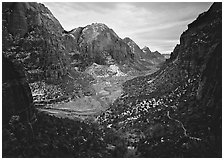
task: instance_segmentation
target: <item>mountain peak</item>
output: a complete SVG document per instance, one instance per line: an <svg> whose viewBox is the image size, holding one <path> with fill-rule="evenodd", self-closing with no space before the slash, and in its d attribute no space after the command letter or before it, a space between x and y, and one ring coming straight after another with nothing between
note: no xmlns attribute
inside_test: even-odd
<svg viewBox="0 0 224 160"><path fill-rule="evenodd" d="M102 28L105 29L109 29L109 28L106 24L102 23L93 23L90 25L89 26Z"/></svg>
<svg viewBox="0 0 224 160"><path fill-rule="evenodd" d="M155 56L163 58L165 60L163 55L158 51L157 50L153 52L152 52Z"/></svg>
<svg viewBox="0 0 224 160"><path fill-rule="evenodd" d="M106 25L102 23L93 23L84 27L84 31L87 30L93 30L95 32L102 32L110 29L109 28L107 25Z"/></svg>
<svg viewBox="0 0 224 160"><path fill-rule="evenodd" d="M127 37L126 37L122 40L127 41L128 41L131 42L129 41L134 42L131 38Z"/></svg>

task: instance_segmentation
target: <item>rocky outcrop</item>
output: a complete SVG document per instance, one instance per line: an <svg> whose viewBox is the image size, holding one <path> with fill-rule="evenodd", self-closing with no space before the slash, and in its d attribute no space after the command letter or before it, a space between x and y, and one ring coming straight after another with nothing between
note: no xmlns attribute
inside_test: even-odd
<svg viewBox="0 0 224 160"><path fill-rule="evenodd" d="M9 60L3 56L2 61L2 109L3 115L2 113L3 119L2 117L3 123L4 125L8 123L12 116L19 116L21 121L29 121L31 120L34 113L33 100L31 92L28 84L26 80L25 75L21 66L15 63L13 63Z"/></svg>

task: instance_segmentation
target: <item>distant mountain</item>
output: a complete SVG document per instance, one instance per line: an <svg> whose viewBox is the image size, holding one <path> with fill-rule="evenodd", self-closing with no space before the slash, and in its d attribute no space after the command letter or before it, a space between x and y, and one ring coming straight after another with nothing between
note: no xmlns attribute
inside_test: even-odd
<svg viewBox="0 0 224 160"><path fill-rule="evenodd" d="M134 56L131 50L127 44L123 42L121 38L119 38L115 32L104 24L98 23L93 23L93 24L85 26L86 27L80 27L72 30L66 33L68 37L69 36L73 37L73 38L75 42L73 45L77 46L77 51L82 54L80 55L86 59L84 60L90 64L95 62L102 65L105 64L111 64L117 62L115 63L123 64L127 62L128 61L133 60Z"/></svg>
<svg viewBox="0 0 224 160"><path fill-rule="evenodd" d="M131 39L127 37L123 39L124 42L128 44L134 54L136 58L137 60L138 58L139 63L142 63L146 66L150 66L157 65L165 61L164 57L157 51L155 52L151 52L148 47L144 47L144 49L140 49L140 47Z"/></svg>
<svg viewBox="0 0 224 160"><path fill-rule="evenodd" d="M130 68L134 68L138 70L146 70L150 67L157 64L163 62L161 61L153 60L143 52L135 42L129 38L125 38L122 40L114 31L104 24L98 23L94 23L83 27L76 28L70 31L65 32L64 36L68 37L73 38L74 43L73 45L78 49L74 53L71 59L73 59L77 62L78 60L77 66L84 65L83 67L88 66L95 62L95 63L103 65L108 64L112 64L116 63L122 65L126 65L130 67Z"/></svg>
<svg viewBox="0 0 224 160"><path fill-rule="evenodd" d="M158 51L152 52L151 51L148 47L144 46L146 47L142 48L142 50L148 58L149 59L151 59L154 63L155 64L159 64L165 61L165 57L160 53Z"/></svg>
<svg viewBox="0 0 224 160"><path fill-rule="evenodd" d="M151 60L153 59L149 59L146 55L147 54L144 54L138 45L131 39L127 37L122 40L129 46L131 50L134 55L135 59L136 62L145 66L146 67L148 67L149 65L149 67L154 65L154 61Z"/></svg>
<svg viewBox="0 0 224 160"><path fill-rule="evenodd" d="M140 48L133 40L128 37L124 38L123 40L127 45L128 43L128 45L131 49L131 50L134 54L136 58L141 59L145 58L145 55Z"/></svg>

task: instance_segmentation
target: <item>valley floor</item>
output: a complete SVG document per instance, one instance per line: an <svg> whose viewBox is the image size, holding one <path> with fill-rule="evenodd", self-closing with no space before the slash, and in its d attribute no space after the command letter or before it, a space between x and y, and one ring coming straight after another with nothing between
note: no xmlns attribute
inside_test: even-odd
<svg viewBox="0 0 224 160"><path fill-rule="evenodd" d="M92 94L87 96L85 95L78 98L74 100L68 101L64 101L57 103L51 104L47 104L43 107L39 108L38 110L42 112L46 112L48 114L64 118L66 117L71 119L75 119L77 118L82 120L98 115L106 110L117 98L121 96L123 92L122 85L125 82L134 78L145 75L149 75L157 71L158 69L159 68L155 68L151 70L142 72L141 73L137 75L132 75L134 74L130 71L125 74L120 71L112 71L112 74L108 74L108 72L106 72L102 74L96 73L100 70L99 69L100 66L102 70L102 66L98 65L98 66L93 67L86 70L87 73L92 75L94 79L94 81L92 82L90 87L94 90Z"/></svg>

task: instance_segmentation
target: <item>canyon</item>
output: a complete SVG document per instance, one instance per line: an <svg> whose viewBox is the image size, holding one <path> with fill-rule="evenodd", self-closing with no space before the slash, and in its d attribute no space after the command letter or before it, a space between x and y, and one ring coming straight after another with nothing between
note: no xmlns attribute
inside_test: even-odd
<svg viewBox="0 0 224 160"><path fill-rule="evenodd" d="M222 153L222 71L222 3L213 3L209 10L199 15L196 20L189 24L187 29L180 37L180 44L177 44L169 58L156 51L152 52L147 46L141 49L133 40L127 37L122 39L109 27L101 23L93 23L84 27L79 27L69 31L65 31L59 22L43 4L33 3L8 2L3 4L2 17L2 26L3 80L2 84L3 100L3 157L101 157L105 158L114 157L145 157L163 158L198 157L202 158L221 157Z"/></svg>

